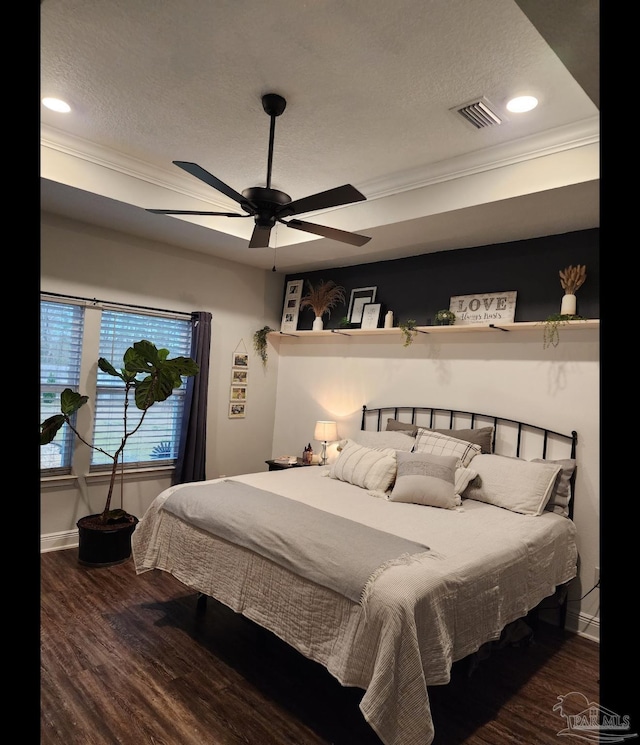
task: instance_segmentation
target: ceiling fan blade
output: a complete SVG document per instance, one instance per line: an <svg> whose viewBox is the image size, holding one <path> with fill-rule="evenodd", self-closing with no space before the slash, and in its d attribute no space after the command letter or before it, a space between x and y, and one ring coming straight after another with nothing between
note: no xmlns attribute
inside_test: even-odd
<svg viewBox="0 0 640 745"><path fill-rule="evenodd" d="M154 209L146 209L146 211L156 214L181 215L195 215L214 216L237 217L245 218L246 217L251 217L251 214L244 214L221 212L195 211L187 210L176 210Z"/></svg>
<svg viewBox="0 0 640 745"><path fill-rule="evenodd" d="M290 227L303 231L316 234L331 239L357 246L361 246L367 243L371 238L366 236L316 224L301 221L296 219L293 219L286 222L280 219L280 222Z"/></svg>
<svg viewBox="0 0 640 745"><path fill-rule="evenodd" d="M269 240L271 231L271 227L263 227L256 225L254 228L248 247L251 248L267 248L269 245Z"/></svg>
<svg viewBox="0 0 640 745"><path fill-rule="evenodd" d="M173 161L173 163L195 177L219 191L235 201L243 205L248 204L255 210L255 206L239 193L195 163L180 161Z"/></svg>
<svg viewBox="0 0 640 745"><path fill-rule="evenodd" d="M365 196L349 183L348 184L296 200L282 207L279 211L281 215L285 216L320 210L366 200Z"/></svg>

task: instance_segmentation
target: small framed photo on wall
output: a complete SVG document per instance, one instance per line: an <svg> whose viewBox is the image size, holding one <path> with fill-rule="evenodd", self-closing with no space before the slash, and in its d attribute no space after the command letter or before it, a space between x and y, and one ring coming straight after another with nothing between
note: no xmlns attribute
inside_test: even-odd
<svg viewBox="0 0 640 745"><path fill-rule="evenodd" d="M245 386L232 385L230 392L230 399L232 402L237 401L246 401L247 395L247 387Z"/></svg>
<svg viewBox="0 0 640 745"><path fill-rule="evenodd" d="M248 368L248 353L243 353L233 352L232 364L233 368L241 368L245 369Z"/></svg>
<svg viewBox="0 0 640 745"><path fill-rule="evenodd" d="M231 385L246 385L248 381L248 371L245 369L236 368L232 368L232 372Z"/></svg>
<svg viewBox="0 0 640 745"><path fill-rule="evenodd" d="M244 418L246 405L245 403L231 402L229 405L229 418Z"/></svg>

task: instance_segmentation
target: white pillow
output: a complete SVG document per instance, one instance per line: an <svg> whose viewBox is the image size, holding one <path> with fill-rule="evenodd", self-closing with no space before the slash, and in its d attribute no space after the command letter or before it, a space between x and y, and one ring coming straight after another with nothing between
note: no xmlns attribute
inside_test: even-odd
<svg viewBox="0 0 640 745"><path fill-rule="evenodd" d="M576 459L570 459L548 460L538 459L533 459L532 462L550 462L561 466L561 471L557 477L555 484L545 508L546 511L551 511L565 517L569 517L569 505L572 496L571 491L571 479L576 467Z"/></svg>
<svg viewBox="0 0 640 745"><path fill-rule="evenodd" d="M467 467L470 463L481 451L481 446L470 442L451 437L422 428L419 428L415 440L414 452L421 452L430 453L438 455L455 455L458 459L458 467Z"/></svg>
<svg viewBox="0 0 640 745"><path fill-rule="evenodd" d="M331 467L329 474L331 478L347 482L365 489L380 492L385 492L390 488L396 478L396 451L392 449L382 450L376 450L362 446L348 439L337 460Z"/></svg>
<svg viewBox="0 0 640 745"><path fill-rule="evenodd" d="M458 460L456 456L443 456L426 453L410 453L401 451L396 454L397 464L397 473L394 487L389 497L390 502L404 502L448 509L453 509L460 504L460 499L456 494L454 486L455 480L456 465Z"/></svg>
<svg viewBox="0 0 640 745"><path fill-rule="evenodd" d="M473 469L477 472L479 479L470 483L462 497L492 504L515 512L532 515L540 515L549 499L562 466L548 462L535 462L493 454L480 454L473 459Z"/></svg>
<svg viewBox="0 0 640 745"><path fill-rule="evenodd" d="M406 451L410 451L413 447L416 439L405 432L393 431L363 431L361 430L353 434L349 439L354 442L362 446L377 450L389 449ZM339 443L339 451L346 443L346 439Z"/></svg>

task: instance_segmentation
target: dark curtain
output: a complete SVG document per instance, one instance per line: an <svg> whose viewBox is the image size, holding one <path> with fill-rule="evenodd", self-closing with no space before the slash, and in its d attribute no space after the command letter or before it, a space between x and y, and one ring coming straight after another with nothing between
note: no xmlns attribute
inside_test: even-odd
<svg viewBox="0 0 640 745"><path fill-rule="evenodd" d="M191 356L199 366L199 373L195 376L186 379L186 395L181 434L180 446L173 480L173 484L205 480L206 436L206 426L212 313L194 311L191 315L192 325Z"/></svg>

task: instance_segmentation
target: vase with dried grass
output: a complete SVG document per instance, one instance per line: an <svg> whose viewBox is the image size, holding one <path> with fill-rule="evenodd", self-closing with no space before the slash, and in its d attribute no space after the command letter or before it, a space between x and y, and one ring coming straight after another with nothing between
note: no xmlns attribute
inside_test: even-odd
<svg viewBox="0 0 640 745"><path fill-rule="evenodd" d="M561 285L565 292L562 300L560 314L563 315L576 315L576 292L582 285L586 279L586 265L571 265L559 271Z"/></svg>
<svg viewBox="0 0 640 745"><path fill-rule="evenodd" d="M323 330L323 316L325 313L330 315L330 311L340 303L345 303L345 291L343 287L337 285L334 281L330 280L326 281L320 280L318 284L314 286L308 279L306 283L308 289L307 294L301 298L300 307L302 309L309 307L315 312L315 318L313 324L313 331Z"/></svg>

